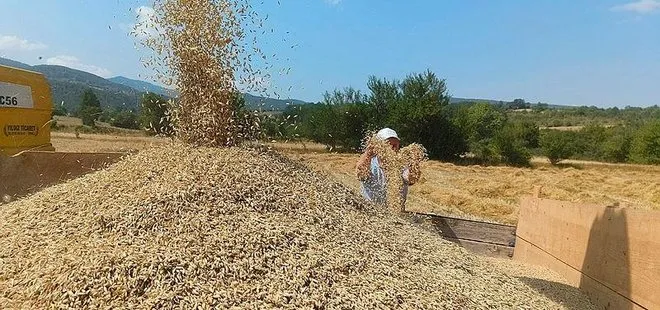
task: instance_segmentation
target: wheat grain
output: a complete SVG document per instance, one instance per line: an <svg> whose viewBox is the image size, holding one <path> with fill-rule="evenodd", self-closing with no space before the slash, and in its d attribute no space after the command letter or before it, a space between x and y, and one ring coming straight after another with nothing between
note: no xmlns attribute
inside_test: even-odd
<svg viewBox="0 0 660 310"><path fill-rule="evenodd" d="M52 309L69 308L184 309L275 308L298 309L494 309L558 309L562 307L516 279L503 273L493 264L379 207L366 203L348 189L276 153L238 148L193 148L177 142L142 151L106 169L44 190L27 198L3 205L0 212L0 309Z"/></svg>

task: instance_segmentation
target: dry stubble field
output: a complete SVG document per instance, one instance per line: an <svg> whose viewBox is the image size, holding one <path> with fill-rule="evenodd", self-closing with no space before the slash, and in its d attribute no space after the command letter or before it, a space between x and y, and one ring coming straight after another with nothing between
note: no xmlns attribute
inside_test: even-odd
<svg viewBox="0 0 660 310"><path fill-rule="evenodd" d="M452 215L510 224L516 224L519 200L522 196L531 194L535 186L542 186L541 197L569 201L604 204L615 204L640 209L660 209L660 167L652 166L613 164L579 161L569 161L568 165L557 167L550 166L544 158L534 158L532 168L521 168L498 166L489 167L479 166L462 166L436 161L430 161L424 164L420 182L410 188L410 195L407 211L428 212L443 215ZM341 181L357 190L360 186L354 175L354 167L359 155L355 154L336 154L324 152L322 147L307 144L307 151L300 144L276 144L275 146L288 154L305 162L314 168L331 174Z"/></svg>
<svg viewBox="0 0 660 310"><path fill-rule="evenodd" d="M462 166L434 161L424 163L421 181L410 188L410 194L407 210L411 211L463 217L510 224L516 224L519 200L521 196L530 194L535 186L542 186L542 197L571 201L605 204L618 203L623 206L641 209L660 209L660 167L571 161L569 166L550 167L543 158L533 160L533 168ZM354 166L359 154L339 154L326 152L322 146L314 144L305 145L289 143L274 143L273 147L292 157L300 160L318 171L329 174L357 191L360 185L354 176ZM139 136L122 136L91 134L81 134L77 139L73 133L53 132L52 142L56 150L86 152L142 150L152 145L168 143L168 139Z"/></svg>

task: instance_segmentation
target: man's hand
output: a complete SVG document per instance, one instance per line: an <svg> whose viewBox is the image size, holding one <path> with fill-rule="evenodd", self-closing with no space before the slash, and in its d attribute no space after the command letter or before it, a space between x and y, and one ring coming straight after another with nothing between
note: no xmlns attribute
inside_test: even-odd
<svg viewBox="0 0 660 310"><path fill-rule="evenodd" d="M356 174L359 180L363 181L369 178L371 173L370 174L371 159L375 154L375 152L372 145L370 143L365 149L364 153L361 156L356 166Z"/></svg>

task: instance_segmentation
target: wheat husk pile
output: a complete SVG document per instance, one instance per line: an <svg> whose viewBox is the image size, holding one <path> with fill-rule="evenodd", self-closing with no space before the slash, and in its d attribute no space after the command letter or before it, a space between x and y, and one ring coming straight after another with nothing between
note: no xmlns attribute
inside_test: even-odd
<svg viewBox="0 0 660 310"><path fill-rule="evenodd" d="M501 272L493 265L426 230L363 201L350 190L283 157L265 150L234 148L193 148L177 143L150 149L131 156L107 169L46 189L22 200L3 205L0 213L0 309L126 308L175 309L285 308L292 309L484 309L488 308L549 309L561 307L517 280Z"/></svg>

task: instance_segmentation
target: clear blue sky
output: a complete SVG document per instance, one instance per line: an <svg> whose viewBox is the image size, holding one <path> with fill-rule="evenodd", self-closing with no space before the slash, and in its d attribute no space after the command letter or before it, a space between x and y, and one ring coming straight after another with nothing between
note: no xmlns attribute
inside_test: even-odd
<svg viewBox="0 0 660 310"><path fill-rule="evenodd" d="M430 69L446 80L450 94L459 97L511 100L516 98L560 104L610 106L647 106L660 103L660 32L660 0L500 0L391 1L386 0L283 0L254 1L258 10L269 15L267 25L276 31L264 40L264 50L277 52L277 67L292 69L287 75L272 74L271 86L281 90L281 96L311 101L321 100L323 91L346 86L365 89L368 75L399 79L410 73ZM150 5L150 1L98 0L3 0L0 4L0 55L31 64L48 63L69 65L107 77L119 75L143 79L148 72L139 61L144 51L135 50L135 39L127 34L131 24L135 23L137 7Z"/></svg>

